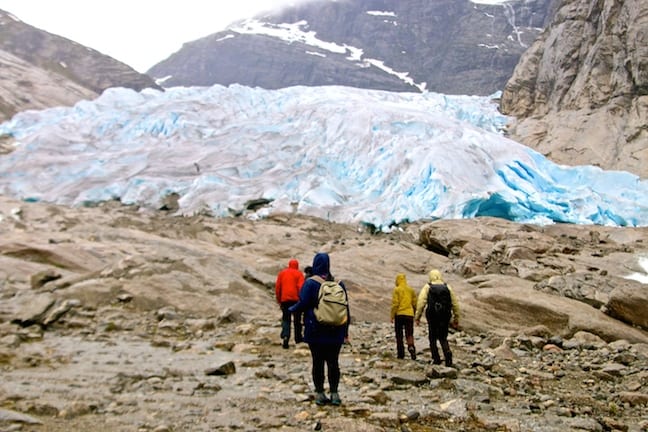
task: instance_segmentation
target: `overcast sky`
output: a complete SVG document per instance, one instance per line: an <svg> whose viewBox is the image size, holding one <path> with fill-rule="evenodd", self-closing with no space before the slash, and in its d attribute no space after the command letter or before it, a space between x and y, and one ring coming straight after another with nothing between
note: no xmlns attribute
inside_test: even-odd
<svg viewBox="0 0 648 432"><path fill-rule="evenodd" d="M11 13L26 23L49 32L62 36L99 51L127 64L140 72L144 72L179 49L183 43L203 37L222 29L233 21L288 4L307 1L271 0L116 0L107 1L86 0L0 0L0 8Z"/></svg>

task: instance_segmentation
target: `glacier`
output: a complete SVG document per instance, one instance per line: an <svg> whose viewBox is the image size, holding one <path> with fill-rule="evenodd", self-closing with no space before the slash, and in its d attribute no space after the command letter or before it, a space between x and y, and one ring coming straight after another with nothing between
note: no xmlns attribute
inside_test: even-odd
<svg viewBox="0 0 648 432"><path fill-rule="evenodd" d="M73 106L22 112L0 125L0 139L13 141L13 151L0 156L0 194L28 201L41 201L71 206L94 205L102 201L119 200L125 204L159 209L168 195L178 195L179 215L209 214L217 218L243 214L260 219L274 213L296 212L337 222L367 224L386 231L401 222L493 216L526 223L545 224L557 222L619 226L648 226L648 182L628 172L605 171L593 166L569 167L555 164L537 152L505 137L502 131L509 119L499 113L493 97L453 96L431 93L399 93L334 86L285 88L277 90L217 85L210 87L178 87L160 91L149 89L138 92L122 88L107 89L98 99L82 101ZM251 202L266 202L266 206L249 206Z"/></svg>

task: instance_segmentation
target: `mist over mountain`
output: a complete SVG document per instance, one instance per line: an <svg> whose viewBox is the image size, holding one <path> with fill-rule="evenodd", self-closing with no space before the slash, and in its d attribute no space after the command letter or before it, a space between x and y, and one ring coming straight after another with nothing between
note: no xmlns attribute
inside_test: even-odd
<svg viewBox="0 0 648 432"><path fill-rule="evenodd" d="M100 95L105 89L113 87L124 87L139 91L145 88L159 88L149 76L137 72L130 67L110 57L63 37L52 34L29 25L8 12L0 10L0 121L10 118L15 113L29 109L40 109L61 105L71 105L83 99L92 99Z"/></svg>
<svg viewBox="0 0 648 432"><path fill-rule="evenodd" d="M487 4L466 0L399 0L333 1L325 0L306 3L232 24L228 29L186 44L167 59L152 67L148 73L166 86L201 86L238 84L273 89L297 85L337 85L393 91L429 91L451 94L489 95L503 88L522 54L533 42L550 20L556 0L517 0Z"/></svg>

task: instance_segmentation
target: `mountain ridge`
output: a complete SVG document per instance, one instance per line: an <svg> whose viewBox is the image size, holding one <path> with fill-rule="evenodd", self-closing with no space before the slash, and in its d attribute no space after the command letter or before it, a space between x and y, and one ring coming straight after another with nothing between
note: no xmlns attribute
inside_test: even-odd
<svg viewBox="0 0 648 432"><path fill-rule="evenodd" d="M93 99L106 89L112 87L127 87L138 91L147 88L160 88L151 78L108 56L63 37L44 31L25 23L10 13L0 9L0 61L2 77L0 84L0 120L11 118L15 113L29 109L42 109L59 105L71 105L82 99Z"/></svg>
<svg viewBox="0 0 648 432"><path fill-rule="evenodd" d="M514 1L499 5L476 4L468 0L438 0L434 2L419 0L372 0L364 2L310 2L234 23L225 30L186 44L180 50L147 71L152 77L165 78L164 86L199 86L239 84L270 89L299 85L337 85L393 91L430 91L449 94L489 95L503 88L521 55L547 24L554 9L554 0Z"/></svg>

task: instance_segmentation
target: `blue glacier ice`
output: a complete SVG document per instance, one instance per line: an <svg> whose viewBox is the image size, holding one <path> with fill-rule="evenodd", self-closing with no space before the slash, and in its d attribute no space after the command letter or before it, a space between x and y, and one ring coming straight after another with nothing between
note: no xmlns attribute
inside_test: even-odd
<svg viewBox="0 0 648 432"><path fill-rule="evenodd" d="M109 89L95 100L78 102L75 106L23 112L0 126L0 135L13 136L16 150L0 157L0 194L26 200L80 206L119 198L123 203L158 208L167 194L178 193L181 214L208 212L218 217L239 213L250 200L265 199L272 202L249 216L262 217L278 212L298 212L339 222L364 223L385 229L396 223L426 219L495 216L515 221L545 224L555 222L625 226L648 226L648 182L629 173L605 171L591 166L570 167L554 164L533 150L504 137L501 131L507 121L489 97L453 96L430 93L397 93L341 87L295 87L276 90L219 85L211 87L172 88L165 91Z"/></svg>

